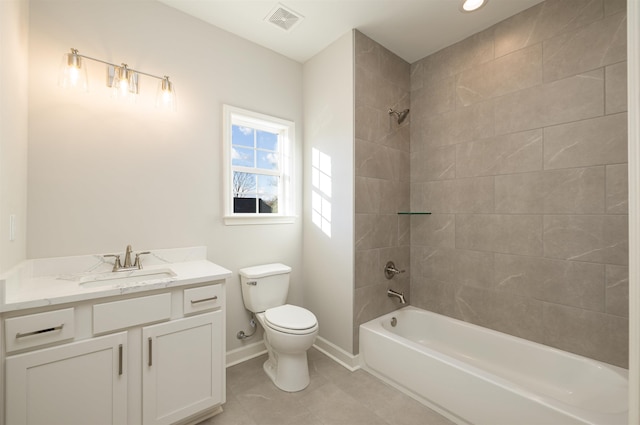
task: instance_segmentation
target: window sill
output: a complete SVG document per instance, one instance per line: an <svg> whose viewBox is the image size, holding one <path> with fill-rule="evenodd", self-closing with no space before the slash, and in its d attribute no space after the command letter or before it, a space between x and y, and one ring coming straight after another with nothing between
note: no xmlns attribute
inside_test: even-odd
<svg viewBox="0 0 640 425"><path fill-rule="evenodd" d="M224 216L224 225L254 225L277 224L291 224L295 222L296 216L257 216L253 215L244 215Z"/></svg>

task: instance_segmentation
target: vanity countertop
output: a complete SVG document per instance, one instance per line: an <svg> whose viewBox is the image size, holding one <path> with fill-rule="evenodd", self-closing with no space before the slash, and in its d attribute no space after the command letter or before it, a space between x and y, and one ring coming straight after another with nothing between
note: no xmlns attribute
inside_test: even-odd
<svg viewBox="0 0 640 425"><path fill-rule="evenodd" d="M144 258L144 270L151 273L155 270L160 271L170 269L175 276L159 278L142 279L134 282L107 284L95 287L80 284L81 280L94 275L110 273L114 263L108 261L101 255L93 255L45 259L27 260L0 277L0 313L96 299L167 288L186 286L226 279L232 275L231 271L207 260L205 247L152 250L150 255Z"/></svg>

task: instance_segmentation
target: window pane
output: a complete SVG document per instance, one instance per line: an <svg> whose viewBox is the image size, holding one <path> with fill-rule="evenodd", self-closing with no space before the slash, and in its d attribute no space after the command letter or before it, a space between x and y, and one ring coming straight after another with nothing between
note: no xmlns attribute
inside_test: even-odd
<svg viewBox="0 0 640 425"><path fill-rule="evenodd" d="M257 151L257 167L262 169L273 170L278 170L279 166L278 155L276 152Z"/></svg>
<svg viewBox="0 0 640 425"><path fill-rule="evenodd" d="M233 172L233 198L240 197L240 198L245 197L255 196L256 188L256 175L248 173L240 172Z"/></svg>
<svg viewBox="0 0 640 425"><path fill-rule="evenodd" d="M278 151L278 134L259 130L256 130L257 140L257 149L263 149L273 151Z"/></svg>
<svg viewBox="0 0 640 425"><path fill-rule="evenodd" d="M232 165L236 166L255 167L255 155L256 151L251 148L245 148L233 146L231 154L232 156Z"/></svg>
<svg viewBox="0 0 640 425"><path fill-rule="evenodd" d="M262 213L278 213L278 186L279 178L276 176L271 176L257 175L258 184L259 210Z"/></svg>
<svg viewBox="0 0 640 425"><path fill-rule="evenodd" d="M232 125L232 144L235 145L250 147L254 147L254 134L255 130L251 128L243 126L236 125Z"/></svg>

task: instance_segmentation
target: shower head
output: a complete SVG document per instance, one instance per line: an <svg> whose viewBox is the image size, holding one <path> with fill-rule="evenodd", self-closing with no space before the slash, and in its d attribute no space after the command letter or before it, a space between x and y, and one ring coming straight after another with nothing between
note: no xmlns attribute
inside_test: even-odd
<svg viewBox="0 0 640 425"><path fill-rule="evenodd" d="M391 108L388 110L389 115L396 115L398 124L401 124L406 118L410 111L409 109L406 109L400 112L396 111Z"/></svg>

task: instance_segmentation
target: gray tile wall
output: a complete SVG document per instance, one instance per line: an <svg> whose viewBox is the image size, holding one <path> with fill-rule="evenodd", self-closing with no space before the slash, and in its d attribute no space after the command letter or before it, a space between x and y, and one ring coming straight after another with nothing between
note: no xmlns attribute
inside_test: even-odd
<svg viewBox="0 0 640 425"><path fill-rule="evenodd" d="M413 216L410 220L411 304L416 306L627 368L628 300L628 266L626 80L626 13L624 0L548 0L411 65L409 82L411 105L410 156L410 209L433 211L433 216ZM383 128L372 141L372 125L360 126L358 162L356 169L357 254L356 263L356 324L395 307L378 294L386 288L377 273L387 254L406 253L406 246L391 247L400 240L397 228L375 230L369 226L381 225L401 228L385 201L390 200L403 207L404 198L382 195L384 189L397 194L406 193L387 176L366 174L391 158L399 164L405 156L404 141L393 147L385 144L383 135L396 129L383 117L387 103L398 102L388 93L401 90L402 83L388 83L371 63L386 55L359 36L356 43L356 83L360 77L368 83L356 86L356 117L376 110ZM383 97L375 106L366 102L376 93ZM358 91L376 87L363 101ZM400 151L373 158L381 149ZM358 196L373 192L374 203ZM408 267L406 258L399 256L402 267Z"/></svg>
<svg viewBox="0 0 640 425"><path fill-rule="evenodd" d="M398 302L387 297L386 292L389 287L409 295L409 266L410 254L409 217L398 216L397 212L409 210L410 117L400 125L387 112L392 107L400 111L410 106L410 65L399 57L359 32L355 31L355 224L355 285L353 334L355 349L357 353L360 324L398 308ZM397 267L408 271L389 282L383 275L384 264L389 260L394 261Z"/></svg>

